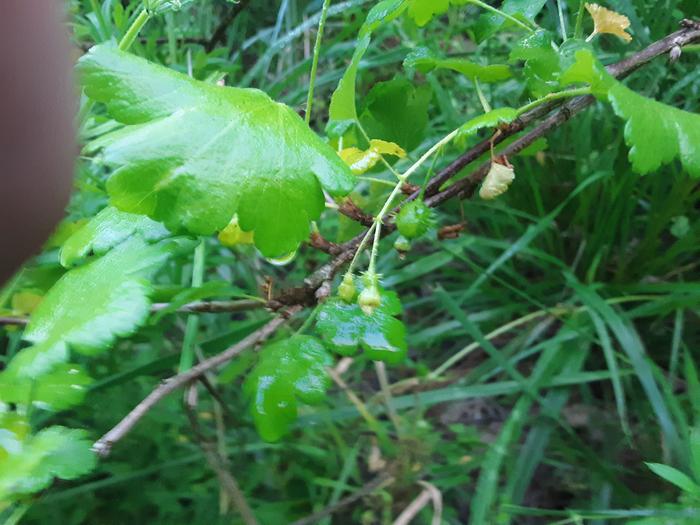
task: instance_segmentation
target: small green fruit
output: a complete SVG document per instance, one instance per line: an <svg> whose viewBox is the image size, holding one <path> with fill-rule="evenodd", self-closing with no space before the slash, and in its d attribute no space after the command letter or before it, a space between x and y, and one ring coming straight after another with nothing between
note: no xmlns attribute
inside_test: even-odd
<svg viewBox="0 0 700 525"><path fill-rule="evenodd" d="M421 200L415 200L408 203L402 207L396 219L396 226L401 235L408 239L413 239L424 235L430 228L432 224L432 213L430 208Z"/></svg>
<svg viewBox="0 0 700 525"><path fill-rule="evenodd" d="M381 302L381 297L378 286L378 276L375 274L365 273L363 279L365 287L360 294L358 299L358 303L362 310L367 315L371 315Z"/></svg>
<svg viewBox="0 0 700 525"><path fill-rule="evenodd" d="M394 247L398 252L403 253L408 252L411 247L411 243L407 238L401 235L394 241Z"/></svg>
<svg viewBox="0 0 700 525"><path fill-rule="evenodd" d="M350 273L346 273L338 289L338 295L341 299L347 303L352 302L355 296L356 292L356 288L353 275Z"/></svg>

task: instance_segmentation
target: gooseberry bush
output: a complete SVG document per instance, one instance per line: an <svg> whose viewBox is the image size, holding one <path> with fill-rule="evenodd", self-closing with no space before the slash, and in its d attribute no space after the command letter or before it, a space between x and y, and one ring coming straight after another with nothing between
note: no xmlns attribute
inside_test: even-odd
<svg viewBox="0 0 700 525"><path fill-rule="evenodd" d="M63 222L41 256L58 258L47 287L37 285L30 265L0 291L0 304L12 345L0 377L0 513L24 509L55 480L72 480L89 473L163 397L183 387L191 398L199 380L210 390L219 373L221 389L236 389L248 402L251 423L265 442L293 439L298 414L323 403L333 383L346 390L337 369L349 358L373 362L385 401L390 399L385 368L405 365L409 348L402 298L391 288L392 276L379 273L379 258L393 251L410 262L414 244L429 237L443 240L459 235L466 225L446 223L438 208L451 199L501 200L518 176L519 154L536 155L548 147L544 135L595 102L609 109L605 125L623 128L631 170L653 178L663 165L676 165L690 177L700 178L700 115L652 99L627 87L620 78L660 56L682 57L683 47L700 38L700 25L687 19L676 32L612 64L605 49L634 42L629 18L604 6L575 1L561 2L554 26L542 25L545 0L382 0L370 3L346 66L329 100L322 100L314 90L332 3L323 1L308 69L307 105L293 109L258 89L230 85L220 72L196 76L138 56L143 27L195 7L197 2L150 0L119 12L125 28L120 35L90 47L77 61L76 74L82 93L80 114L81 168L103 178L103 184L82 178L75 199L88 192L99 193L98 203L83 219ZM187 315L182 338L174 344L170 378L153 386L153 393L130 413L114 414L115 422L126 418L99 440L92 430L52 424L55 414L89 403L95 363L180 312ZM437 70L460 78L481 103L440 139L426 144L423 135L435 94L424 78ZM409 48L394 78L378 81L366 92L357 89L364 58L376 33L393 24L402 28ZM486 60L446 54L429 30L434 21L466 10L474 20L469 37L479 46L505 40L508 51L495 53ZM198 347L199 316L209 313L240 316L263 308L269 315L223 337L216 355L203 355ZM212 254L228 253L227 265L252 264L260 271L258 282L232 283L207 271ZM505 84L519 88L512 105L493 107L490 94ZM285 288L262 277L280 266L298 281ZM299 253L315 250L328 255L313 267L299 264ZM374 430L377 423L349 393L349 399ZM474 523L495 523L484 518L489 509L472 508ZM646 370L646 362L629 357L636 372ZM172 267L188 264L185 281ZM652 382L642 386L655 396L659 388Z"/></svg>

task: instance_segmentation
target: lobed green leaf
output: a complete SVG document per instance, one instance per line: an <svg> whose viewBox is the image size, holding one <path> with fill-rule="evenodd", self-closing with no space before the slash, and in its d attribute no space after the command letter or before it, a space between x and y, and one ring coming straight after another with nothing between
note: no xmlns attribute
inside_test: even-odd
<svg viewBox="0 0 700 525"><path fill-rule="evenodd" d="M178 241L169 240L150 245L139 237L132 237L102 257L68 272L52 287L34 312L24 333L24 338L35 345L20 352L9 364L8 370L20 377L35 378L51 371L56 364L67 361L69 348L83 354L93 355L109 347L117 337L123 337L132 334L145 320L149 314L151 286L147 279L182 245Z"/></svg>
<svg viewBox="0 0 700 525"><path fill-rule="evenodd" d="M562 76L562 84L584 82L589 84L593 93L599 98L610 102L616 115L625 120L625 141L630 148L629 156L633 169L642 174L650 173L678 158L686 171L693 177L700 177L700 115L695 114L675 108L638 94L625 86L609 74L588 49L580 49L575 54L575 62Z"/></svg>
<svg viewBox="0 0 700 525"><path fill-rule="evenodd" d="M321 342L313 336L296 335L289 338L269 345L262 350L259 361L244 383L244 391L251 400L250 409L257 429L261 437L267 441L277 441L287 433L292 423L296 420L298 401L308 404L319 404L325 397L325 393L331 383L325 368L333 363L333 359Z"/></svg>
<svg viewBox="0 0 700 525"><path fill-rule="evenodd" d="M58 426L53 426L42 430L35 435L16 444L16 450L0 461L0 505L20 495L27 494L43 489L55 478L74 479L92 470L97 460L91 449L91 443L85 431Z"/></svg>
<svg viewBox="0 0 700 525"><path fill-rule="evenodd" d="M348 303L339 298L331 298L321 307L317 319L316 328L320 335L341 355L347 356L355 354L358 348L362 348L368 358L394 364L400 363L405 359L407 348L405 324L395 317L403 311L398 296L393 292L381 290L381 304L371 315L366 315L356 302Z"/></svg>
<svg viewBox="0 0 700 525"><path fill-rule="evenodd" d="M147 215L173 231L185 230L194 234L209 235L224 228L236 213L242 230L254 233L255 246L267 257L282 256L294 251L309 234L311 221L318 219L324 208L323 189L335 197L345 195L353 188L354 180L348 168L331 148L315 135L292 109L271 99L259 90L217 86L198 81L164 67L106 45L98 45L81 59L78 66L86 94L92 99L105 104L110 115L129 126L98 140L92 147L101 149L104 162L117 168L108 181L107 187L113 205L124 211Z"/></svg>

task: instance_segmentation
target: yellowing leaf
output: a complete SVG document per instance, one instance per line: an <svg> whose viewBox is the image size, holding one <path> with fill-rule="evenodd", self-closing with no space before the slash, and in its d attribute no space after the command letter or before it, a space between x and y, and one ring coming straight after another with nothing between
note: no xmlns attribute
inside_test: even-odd
<svg viewBox="0 0 700 525"><path fill-rule="evenodd" d="M492 162L491 167L479 191L479 195L482 199L489 200L493 199L506 192L515 177L513 168L496 162Z"/></svg>
<svg viewBox="0 0 700 525"><path fill-rule="evenodd" d="M370 147L364 151L358 148L354 147L343 149L339 154L342 159L350 168L353 173L357 175L364 173L376 165L383 155L390 155L402 158L406 157L406 153L401 147L394 143L373 138L370 142Z"/></svg>
<svg viewBox="0 0 700 525"><path fill-rule="evenodd" d="M232 247L239 244L252 244L254 235L253 232L247 232L242 230L239 224L237 215L234 215L229 224L224 229L219 232L218 237L219 241L224 245L228 247Z"/></svg>
<svg viewBox="0 0 700 525"><path fill-rule="evenodd" d="M594 3L592 4L587 3L584 5L594 21L594 32L589 36L588 41L595 35L604 33L616 35L621 38L626 42L632 41L632 36L625 31L630 25L630 20L625 16Z"/></svg>
<svg viewBox="0 0 700 525"><path fill-rule="evenodd" d="M12 309L16 315L24 315L31 314L36 308L42 300L42 296L33 292L27 291L22 291L13 295L11 303L12 303Z"/></svg>

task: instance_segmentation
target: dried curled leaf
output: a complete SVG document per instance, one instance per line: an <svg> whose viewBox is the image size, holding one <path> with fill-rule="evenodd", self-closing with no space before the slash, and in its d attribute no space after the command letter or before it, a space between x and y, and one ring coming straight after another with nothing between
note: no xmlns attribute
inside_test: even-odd
<svg viewBox="0 0 700 525"><path fill-rule="evenodd" d="M630 20L625 16L614 11L610 10L595 3L592 4L586 3L585 7L593 19L594 25L594 32L590 35L589 40L596 34L612 34L618 36L626 42L631 42L632 36L625 31L630 25Z"/></svg>
<svg viewBox="0 0 700 525"><path fill-rule="evenodd" d="M506 192L515 177L514 170L511 166L507 166L494 161L487 175L484 180L479 192L479 195L482 199L489 200L493 199Z"/></svg>
<svg viewBox="0 0 700 525"><path fill-rule="evenodd" d="M371 139L369 149L363 150L356 147L346 148L339 152L340 156L349 167L354 174L359 175L366 172L377 164L383 155L389 155L404 158L406 154L405 150L395 143L376 139Z"/></svg>

